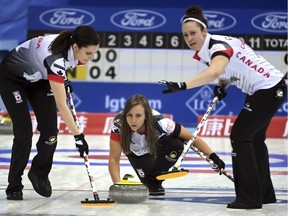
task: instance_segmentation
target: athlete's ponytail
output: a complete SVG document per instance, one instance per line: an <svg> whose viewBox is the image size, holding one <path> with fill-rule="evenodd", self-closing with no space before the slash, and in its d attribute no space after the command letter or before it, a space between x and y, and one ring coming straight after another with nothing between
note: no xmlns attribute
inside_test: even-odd
<svg viewBox="0 0 288 216"><path fill-rule="evenodd" d="M62 53L62 54L66 61L67 59L68 61L68 50L70 49L71 43L72 31L65 30L67 31L62 31L49 46L49 50L54 54Z"/></svg>

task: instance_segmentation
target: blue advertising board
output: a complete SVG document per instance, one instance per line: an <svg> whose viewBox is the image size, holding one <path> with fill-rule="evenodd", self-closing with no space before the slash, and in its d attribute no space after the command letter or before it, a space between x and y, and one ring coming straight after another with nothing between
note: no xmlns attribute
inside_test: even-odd
<svg viewBox="0 0 288 216"><path fill-rule="evenodd" d="M194 127L197 123L198 115L202 115L205 113L213 98L213 89L214 85L207 85L197 88L185 91L168 94L163 94L162 92L165 88L165 86L159 84L145 83L111 83L89 82L73 82L73 98L75 102L76 111L91 112L118 113L124 106L126 100L134 94L142 94L146 96L152 108L156 109L162 113L168 113L173 115L173 119L184 125ZM222 101L218 101L214 109L212 110L211 115L237 115L244 105L245 94L240 93L240 90L233 86L228 87L228 94ZM287 100L278 111L277 116L287 116L288 103Z"/></svg>
<svg viewBox="0 0 288 216"><path fill-rule="evenodd" d="M185 13L185 9L175 8L122 8L80 7L67 7L63 8L32 6L29 7L28 22L28 29L47 30L73 29L78 25L91 25L99 31L112 32L134 31L149 32L181 32L181 19ZM203 10L208 22L208 28L211 33L240 34L287 34L287 12L283 7L283 11L255 10L228 9L214 10Z"/></svg>

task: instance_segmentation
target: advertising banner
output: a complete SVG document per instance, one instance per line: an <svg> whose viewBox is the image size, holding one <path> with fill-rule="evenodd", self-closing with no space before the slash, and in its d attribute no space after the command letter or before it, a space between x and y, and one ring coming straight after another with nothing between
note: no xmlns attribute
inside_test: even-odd
<svg viewBox="0 0 288 216"><path fill-rule="evenodd" d="M109 135L111 131L112 122L116 114L112 113L97 113L77 112L77 116L79 123L79 127L80 131L87 135ZM202 137L229 137L233 124L237 116L220 116L209 116L200 131L198 135ZM283 117L274 117L267 131L267 138L288 138L288 122L287 118ZM5 133L10 130L9 134L12 134L12 127L8 127L8 124L5 125L5 117L7 120L7 114L4 112L0 112L0 134ZM59 113L58 114L58 124L59 134L71 134L71 133L64 122ZM35 116L33 112L31 112L31 117L33 129L33 133L39 133L37 130L37 121ZM163 114L167 117L175 120L172 114ZM199 122L203 116L198 116L198 120ZM10 121L7 123L11 123Z"/></svg>
<svg viewBox="0 0 288 216"><path fill-rule="evenodd" d="M73 29L79 25L91 25L99 31L108 32L123 32L127 31L138 32L181 32L181 20L184 15L185 10L178 8L116 8L112 7L106 8L97 7L57 8L49 7L29 6L28 29L39 30L50 30ZM222 9L220 10L204 10L205 17L208 21L208 28L211 33L246 34L261 34L265 33L274 34L281 34L285 35L287 31L287 12L284 8L283 11L272 11L252 9L250 10Z"/></svg>
<svg viewBox="0 0 288 216"><path fill-rule="evenodd" d="M72 82L74 91L72 94L77 112L88 112L111 113L116 113L122 110L126 102L126 100L134 94L142 94L146 96L151 107L162 113L171 113L175 121L185 125L194 127L197 123L199 114L203 116L214 97L213 92L214 85L208 85L186 91L178 92L171 94L162 94L162 92L165 88L165 86L155 83L117 83L83 82ZM234 86L230 86L228 89L228 94L222 101L218 101L214 109L212 110L211 115L225 115L232 116L238 114L244 105L245 95L240 92L241 91ZM277 112L276 116L287 116L288 102L286 101Z"/></svg>
<svg viewBox="0 0 288 216"><path fill-rule="evenodd" d="M210 116L206 121L200 131L199 136L216 137L229 137L231 132L231 129L237 117L238 116L224 116L218 115L220 116ZM288 137L288 121L287 117L274 117L271 122L267 130L267 137L272 138L283 138L287 139ZM202 119L202 115L198 117L198 123Z"/></svg>

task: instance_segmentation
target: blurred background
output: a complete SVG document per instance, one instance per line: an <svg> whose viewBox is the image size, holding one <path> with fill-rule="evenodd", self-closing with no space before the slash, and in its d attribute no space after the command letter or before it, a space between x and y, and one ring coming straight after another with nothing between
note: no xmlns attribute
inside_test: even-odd
<svg viewBox="0 0 288 216"><path fill-rule="evenodd" d="M185 81L206 67L193 60L193 52L187 48L182 38L180 21L187 7L193 5L198 5L202 7L209 24L208 28L211 34L221 34L239 37L283 72L287 75L287 0L281 0L274 1L268 0L244 0L240 1L212 0L161 0L155 1L131 0L0 0L0 61L7 52L26 40L41 35L57 33L63 30L72 30L78 25L92 25L99 33L101 39L100 50L91 62L68 72L69 79L71 79L74 87L73 98L82 123L83 129L86 133L108 133L111 120L115 114L122 109L127 99L134 94L143 94L148 98L151 107L163 113L169 114L177 121L187 127L195 128L199 118L204 114L212 99L214 83L187 91L166 95L162 94L163 86L156 82L162 79L173 81ZM233 121L242 107L244 100L244 95L233 86L228 89L228 96L222 101L218 103L212 113L211 123L202 131L202 135L213 136L228 136ZM287 137L287 115L288 105L287 100L277 112L277 122L273 123L273 130L268 134L273 137ZM0 111L5 112L5 107L0 99ZM67 132L59 119L59 124L63 133Z"/></svg>

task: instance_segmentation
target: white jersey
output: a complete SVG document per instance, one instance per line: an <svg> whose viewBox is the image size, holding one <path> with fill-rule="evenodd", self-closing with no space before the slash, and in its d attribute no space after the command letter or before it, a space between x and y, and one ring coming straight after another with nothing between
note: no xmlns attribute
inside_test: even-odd
<svg viewBox="0 0 288 216"><path fill-rule="evenodd" d="M175 130L176 126L176 124L172 119L168 118L166 118L157 111L156 110L152 110L153 117L154 119L154 123L156 124L157 132L157 137L158 139L163 136L166 135L172 135ZM130 145L130 149L135 155L140 156L141 156L150 152L149 151L148 144L146 139L145 134L139 134L137 131L132 133ZM110 139L117 141L121 141L121 136L120 129L121 125L119 125L119 120L121 116L120 112L114 119L111 130Z"/></svg>
<svg viewBox="0 0 288 216"><path fill-rule="evenodd" d="M239 39L228 36L215 35L207 34L205 41L201 49L195 53L194 58L199 61L209 66L212 58L218 55L223 55L230 59L230 60L223 74L218 78L221 80L229 80L240 89L245 93L251 95L260 89L268 89L276 85L284 76L282 72L278 70L273 66L266 60L261 56L255 53L249 46Z"/></svg>
<svg viewBox="0 0 288 216"><path fill-rule="evenodd" d="M25 78L28 82L36 82L42 79L46 80L49 79L56 81L61 82L67 77L65 73L67 69L77 67L78 61L74 57L72 46L68 52L67 60L66 61L61 53L53 55L49 50L50 43L58 36L58 34L54 34L46 36L41 36L27 41L21 44L9 53L2 63L6 72L8 76L16 76Z"/></svg>

